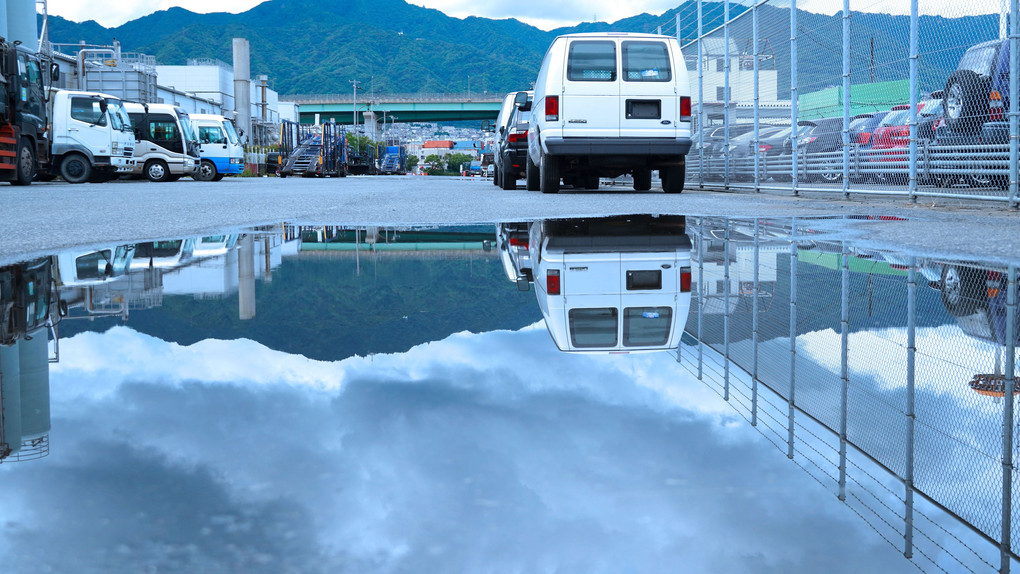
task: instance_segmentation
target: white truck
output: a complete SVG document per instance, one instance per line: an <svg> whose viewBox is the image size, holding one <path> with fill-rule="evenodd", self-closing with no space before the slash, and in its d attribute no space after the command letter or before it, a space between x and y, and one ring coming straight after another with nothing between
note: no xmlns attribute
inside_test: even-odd
<svg viewBox="0 0 1020 574"><path fill-rule="evenodd" d="M121 100L113 96L91 92L61 90L51 89L48 104L49 131L51 144L51 177L59 176L69 183L102 182L116 177L118 172L129 172L134 166L133 154L135 143L131 121Z"/></svg>
<svg viewBox="0 0 1020 574"><path fill-rule="evenodd" d="M685 234L685 217L639 215L592 219L545 220L531 223L528 245L536 295L549 332L557 347L563 352L624 353L676 349L687 321L691 298L691 239Z"/></svg>

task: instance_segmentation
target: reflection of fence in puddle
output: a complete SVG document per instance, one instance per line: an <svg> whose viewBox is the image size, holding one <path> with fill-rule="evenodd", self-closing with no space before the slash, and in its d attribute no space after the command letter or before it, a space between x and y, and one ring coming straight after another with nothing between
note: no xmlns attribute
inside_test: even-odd
<svg viewBox="0 0 1020 574"><path fill-rule="evenodd" d="M1003 400L1014 368L1015 341L997 342L993 327L982 334L972 329L973 318L996 307L988 301L966 306L966 316L948 302L939 282L929 279L950 265L917 257L903 261L894 254L856 251L841 241L808 245L793 227L787 235L759 233L757 223L750 234L730 233L739 224L748 229L750 222L704 219L692 228L697 262L696 294L678 360L716 391L765 436L923 570L968 570L1009 569L1010 558L1016 559L1015 477L1013 462L1017 444L1012 402ZM987 277L1005 277L1010 301L1016 301L1015 267L987 273ZM976 379L1001 381L998 393L977 393L971 384ZM1007 305L1006 322L1015 322L1015 305Z"/></svg>

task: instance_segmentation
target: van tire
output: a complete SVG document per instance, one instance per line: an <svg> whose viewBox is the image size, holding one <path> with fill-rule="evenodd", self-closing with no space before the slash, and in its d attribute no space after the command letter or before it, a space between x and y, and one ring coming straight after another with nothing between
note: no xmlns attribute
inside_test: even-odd
<svg viewBox="0 0 1020 574"><path fill-rule="evenodd" d="M146 178L154 182L163 182L170 181L170 172L167 164L161 160L150 160L145 164L143 172Z"/></svg>
<svg viewBox="0 0 1020 574"><path fill-rule="evenodd" d="M214 163L209 160L202 160L197 170L193 173L192 178L198 181L215 181L218 173Z"/></svg>
<svg viewBox="0 0 1020 574"><path fill-rule="evenodd" d="M538 191L540 188L540 177L539 168L533 162L529 152L526 162L526 189L529 191Z"/></svg>
<svg viewBox="0 0 1020 574"><path fill-rule="evenodd" d="M90 162L87 157L79 153L71 153L64 156L60 164L60 176L67 182L73 184L77 184L89 182L92 176L92 167Z"/></svg>
<svg viewBox="0 0 1020 574"><path fill-rule="evenodd" d="M539 167L540 175L540 189L542 193L558 193L560 186L560 172L558 163L556 159L552 158L546 154L542 154L540 160L541 162Z"/></svg>
<svg viewBox="0 0 1020 574"><path fill-rule="evenodd" d="M512 165L509 161L505 160L503 161L502 168L498 170L500 181L500 185L503 190L514 191L517 187L517 174Z"/></svg>
<svg viewBox="0 0 1020 574"><path fill-rule="evenodd" d="M665 193L680 193L683 191L685 182L685 163L680 165L669 166L660 170L660 175L662 182L662 188Z"/></svg>
<svg viewBox="0 0 1020 574"><path fill-rule="evenodd" d="M583 176L583 187L588 190L595 190L599 189L600 183L600 177L596 172L591 174L587 174Z"/></svg>
<svg viewBox="0 0 1020 574"><path fill-rule="evenodd" d="M15 179L11 181L11 185L22 186L26 186L30 184L34 178L35 174L35 159L30 140L26 138L22 138L19 144L16 162L16 168Z"/></svg>
<svg viewBox="0 0 1020 574"><path fill-rule="evenodd" d="M633 188L637 191L647 191L651 189L651 168L635 168L633 175Z"/></svg>

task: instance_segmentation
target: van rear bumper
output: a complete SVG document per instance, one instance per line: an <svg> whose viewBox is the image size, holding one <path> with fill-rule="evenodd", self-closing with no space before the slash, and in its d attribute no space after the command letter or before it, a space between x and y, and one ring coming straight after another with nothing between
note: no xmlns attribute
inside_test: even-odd
<svg viewBox="0 0 1020 574"><path fill-rule="evenodd" d="M692 141L690 137L667 138L580 138L546 137L543 142L550 155L559 156L592 156L609 155L613 156L628 155L687 155L692 145Z"/></svg>

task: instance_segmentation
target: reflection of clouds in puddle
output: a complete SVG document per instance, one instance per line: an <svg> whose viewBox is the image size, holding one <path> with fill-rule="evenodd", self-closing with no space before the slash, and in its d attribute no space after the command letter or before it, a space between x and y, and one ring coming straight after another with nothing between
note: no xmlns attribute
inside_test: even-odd
<svg viewBox="0 0 1020 574"><path fill-rule="evenodd" d="M621 357L567 355L556 351L541 323L519 332L461 333L398 355L378 355L325 364L271 351L250 341L206 341L185 348L119 328L102 335L80 335L61 342L61 364L53 370L54 451L44 462L3 468L7 495L30 502L14 517L5 505L0 520L17 519L9 539L23 541L0 556L5 564L26 565L45 559L57 571L85 571L79 564L102 564L106 570L130 570L145 566L196 571L505 572L733 572L818 572L853 564L852 571L907 571L913 568L822 489L744 425L721 427L733 414L664 353ZM40 534L56 528L56 538Z"/></svg>

